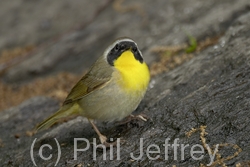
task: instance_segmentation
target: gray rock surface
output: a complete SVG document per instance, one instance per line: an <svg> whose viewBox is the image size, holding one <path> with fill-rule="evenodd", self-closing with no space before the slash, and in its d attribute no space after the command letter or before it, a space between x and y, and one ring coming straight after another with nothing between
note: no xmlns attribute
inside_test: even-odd
<svg viewBox="0 0 250 167"><path fill-rule="evenodd" d="M62 70L67 71L81 73L89 68L96 58L100 56L105 48L115 39L122 36L128 36L135 40L142 50L147 61L150 62L155 59L150 52L151 47L158 45L166 45L181 44L187 40L186 32L199 39L222 33L225 31L235 18L249 11L249 0L243 0L236 1L221 0L223 1L212 0L205 2L197 0L178 1L174 0L166 2L162 0L157 0L153 2L149 0L136 2L129 0L122 3L122 7L126 9L132 7L135 9L123 13L120 8L114 10L112 5L105 5L109 0L95 6L96 1L89 1L87 6L83 1L77 1L70 3L66 1L59 3L53 1L53 5L60 4L53 12L60 16L62 12L61 6L70 7L60 18L53 17L48 14L37 17L36 10L32 10L30 14L32 16L29 20L33 20L32 24L36 24L48 18L53 26L44 32L48 33L47 38L52 37L46 43L43 34L34 28L26 33L21 33L26 38L22 39L18 34L14 39L23 43L27 42L27 38L33 35L38 39L30 41L35 43L44 42L40 47L29 56L29 58L8 70L3 77L5 81L14 82L20 82L46 75L50 75ZM67 32L69 26L63 26L68 20L69 24L74 25L78 23L81 17L84 21L80 25L84 24L83 28ZM22 18L25 20L20 20L21 25L26 25L26 18ZM47 2L42 1L43 4L52 5L51 2ZM3 46L7 45L8 40L4 40ZM3 39L7 38L10 39L7 32ZM66 19L71 12L70 19ZM78 7L84 8L84 10L79 9ZM46 9L50 14L50 9ZM58 35L56 39L54 37Z"/></svg>
<svg viewBox="0 0 250 167"><path fill-rule="evenodd" d="M176 44L184 42L186 38L181 28L185 29L199 39L211 35L219 34L225 31L218 44L208 48L189 61L169 72L158 75L152 79L151 84L145 98L137 109L136 113L142 112L149 116L150 120L146 122L133 121L125 125L98 123L101 132L111 138L120 138L124 140L121 144L118 152L114 147L113 156L114 160L110 160L110 150L107 151L107 160L103 160L103 154L101 150L96 151L96 160L93 160L93 145L86 151L78 151L77 160L74 160L74 138L84 138L92 142L97 136L85 119L79 118L75 119L29 137L25 133L60 107L55 100L43 97L35 97L14 108L0 112L0 165L5 166L34 166L30 154L32 142L37 138L34 147L34 160L38 166L54 166L57 160L58 149L54 137L60 143L61 155L58 166L110 166L198 166L209 163L210 159L206 149L202 160L195 160L191 157L190 148L196 144L202 145L199 131L193 134L188 138L185 134L192 129L205 125L208 134L204 136L209 146L228 143L232 145L222 147L218 150L222 157L214 166L235 166L240 163L246 165L250 160L250 125L250 32L250 14L248 1L210 1L206 2L195 0L188 0L180 4L179 1L154 1L155 8L151 7L152 1L143 2L143 7L146 11L148 24L141 24L141 16L134 13L116 14L109 5L106 10L83 30L75 31L65 36L51 46L43 48L26 61L10 69L5 76L10 81L20 80L27 81L32 77L29 73L30 69L39 68L37 76L41 76L46 73L51 75L57 71L69 69L73 72L79 72L78 70L69 68L81 63L90 59L86 66L100 53L113 38L123 35L133 37L142 48L148 61L152 61L149 51L152 45L167 44ZM178 144L189 144L184 154L184 160L181 159L181 150L179 146L176 161L173 148L169 148L167 159L163 145L169 137L169 144L173 144L178 137ZM160 155L156 160L150 160L146 153L147 147L153 144L158 145L161 153L149 154L153 157ZM67 53L80 59L77 63L69 58L59 61L49 61L48 56L56 57ZM43 144L49 144L54 149L44 148L43 152L44 158L53 155L50 160L46 161L38 157L39 150ZM130 153L139 157L140 138L144 139L143 152L144 154L140 160L133 160ZM87 146L85 142L79 142L77 148L83 148ZM41 68L47 63L52 63L51 68ZM231 146L236 145L241 148L241 152ZM84 57L85 53L91 53L91 58ZM234 157L228 160L224 159L237 153ZM40 62L38 66L32 65L36 61ZM117 152L120 153L120 160L117 160ZM72 52L68 52L70 47L74 48ZM92 48L93 44L100 49ZM70 65L64 66L68 60ZM55 63L62 64L55 67ZM201 157L200 153L194 156Z"/></svg>

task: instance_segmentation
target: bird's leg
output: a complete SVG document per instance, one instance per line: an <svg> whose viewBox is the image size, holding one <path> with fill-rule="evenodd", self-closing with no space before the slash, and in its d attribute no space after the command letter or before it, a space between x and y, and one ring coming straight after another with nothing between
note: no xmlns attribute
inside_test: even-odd
<svg viewBox="0 0 250 167"><path fill-rule="evenodd" d="M90 123L94 129L96 133L97 133L102 144L106 146L106 147L110 147L111 145L116 146L117 145L117 141L111 143L107 142L107 137L101 134L96 125L89 119L88 119Z"/></svg>

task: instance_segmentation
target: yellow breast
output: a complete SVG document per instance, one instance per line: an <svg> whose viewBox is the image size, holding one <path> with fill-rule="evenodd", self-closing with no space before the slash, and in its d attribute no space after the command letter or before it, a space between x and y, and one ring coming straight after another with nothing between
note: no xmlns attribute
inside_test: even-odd
<svg viewBox="0 0 250 167"><path fill-rule="evenodd" d="M121 88L130 93L131 92L146 91L150 78L149 70L148 67L145 62L142 63L138 60L136 60L133 54L130 50L123 52L121 56L114 62L114 68L118 70L120 75L121 75L120 80L118 80L118 84L121 85Z"/></svg>

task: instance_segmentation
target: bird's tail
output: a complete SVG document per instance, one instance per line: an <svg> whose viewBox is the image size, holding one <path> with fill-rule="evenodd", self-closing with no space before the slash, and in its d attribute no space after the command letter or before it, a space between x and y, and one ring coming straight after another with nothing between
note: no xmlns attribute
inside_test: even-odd
<svg viewBox="0 0 250 167"><path fill-rule="evenodd" d="M40 130L42 130L46 129L50 127L56 123L61 121L65 119L69 119L80 115L80 106L76 103L72 104L68 104L61 107L56 113L52 115L48 118L36 126L34 130L32 131L35 133Z"/></svg>

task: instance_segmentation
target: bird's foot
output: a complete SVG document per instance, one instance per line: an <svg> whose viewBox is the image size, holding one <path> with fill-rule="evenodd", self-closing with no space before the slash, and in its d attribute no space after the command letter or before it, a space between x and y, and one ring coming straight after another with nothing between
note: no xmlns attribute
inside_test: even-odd
<svg viewBox="0 0 250 167"><path fill-rule="evenodd" d="M138 119L146 122L149 118L147 115L143 114L133 115L131 113L130 117L133 119Z"/></svg>
<svg viewBox="0 0 250 167"><path fill-rule="evenodd" d="M131 114L128 116L127 116L125 120L117 124L119 125L123 125L128 123L132 121L133 120L141 120L145 122L150 118L146 115L144 114L133 115Z"/></svg>
<svg viewBox="0 0 250 167"><path fill-rule="evenodd" d="M99 137L99 138L101 142L104 146L108 148L112 146L117 146L117 141L111 142L107 142L107 137L103 135L102 135L100 136Z"/></svg>

